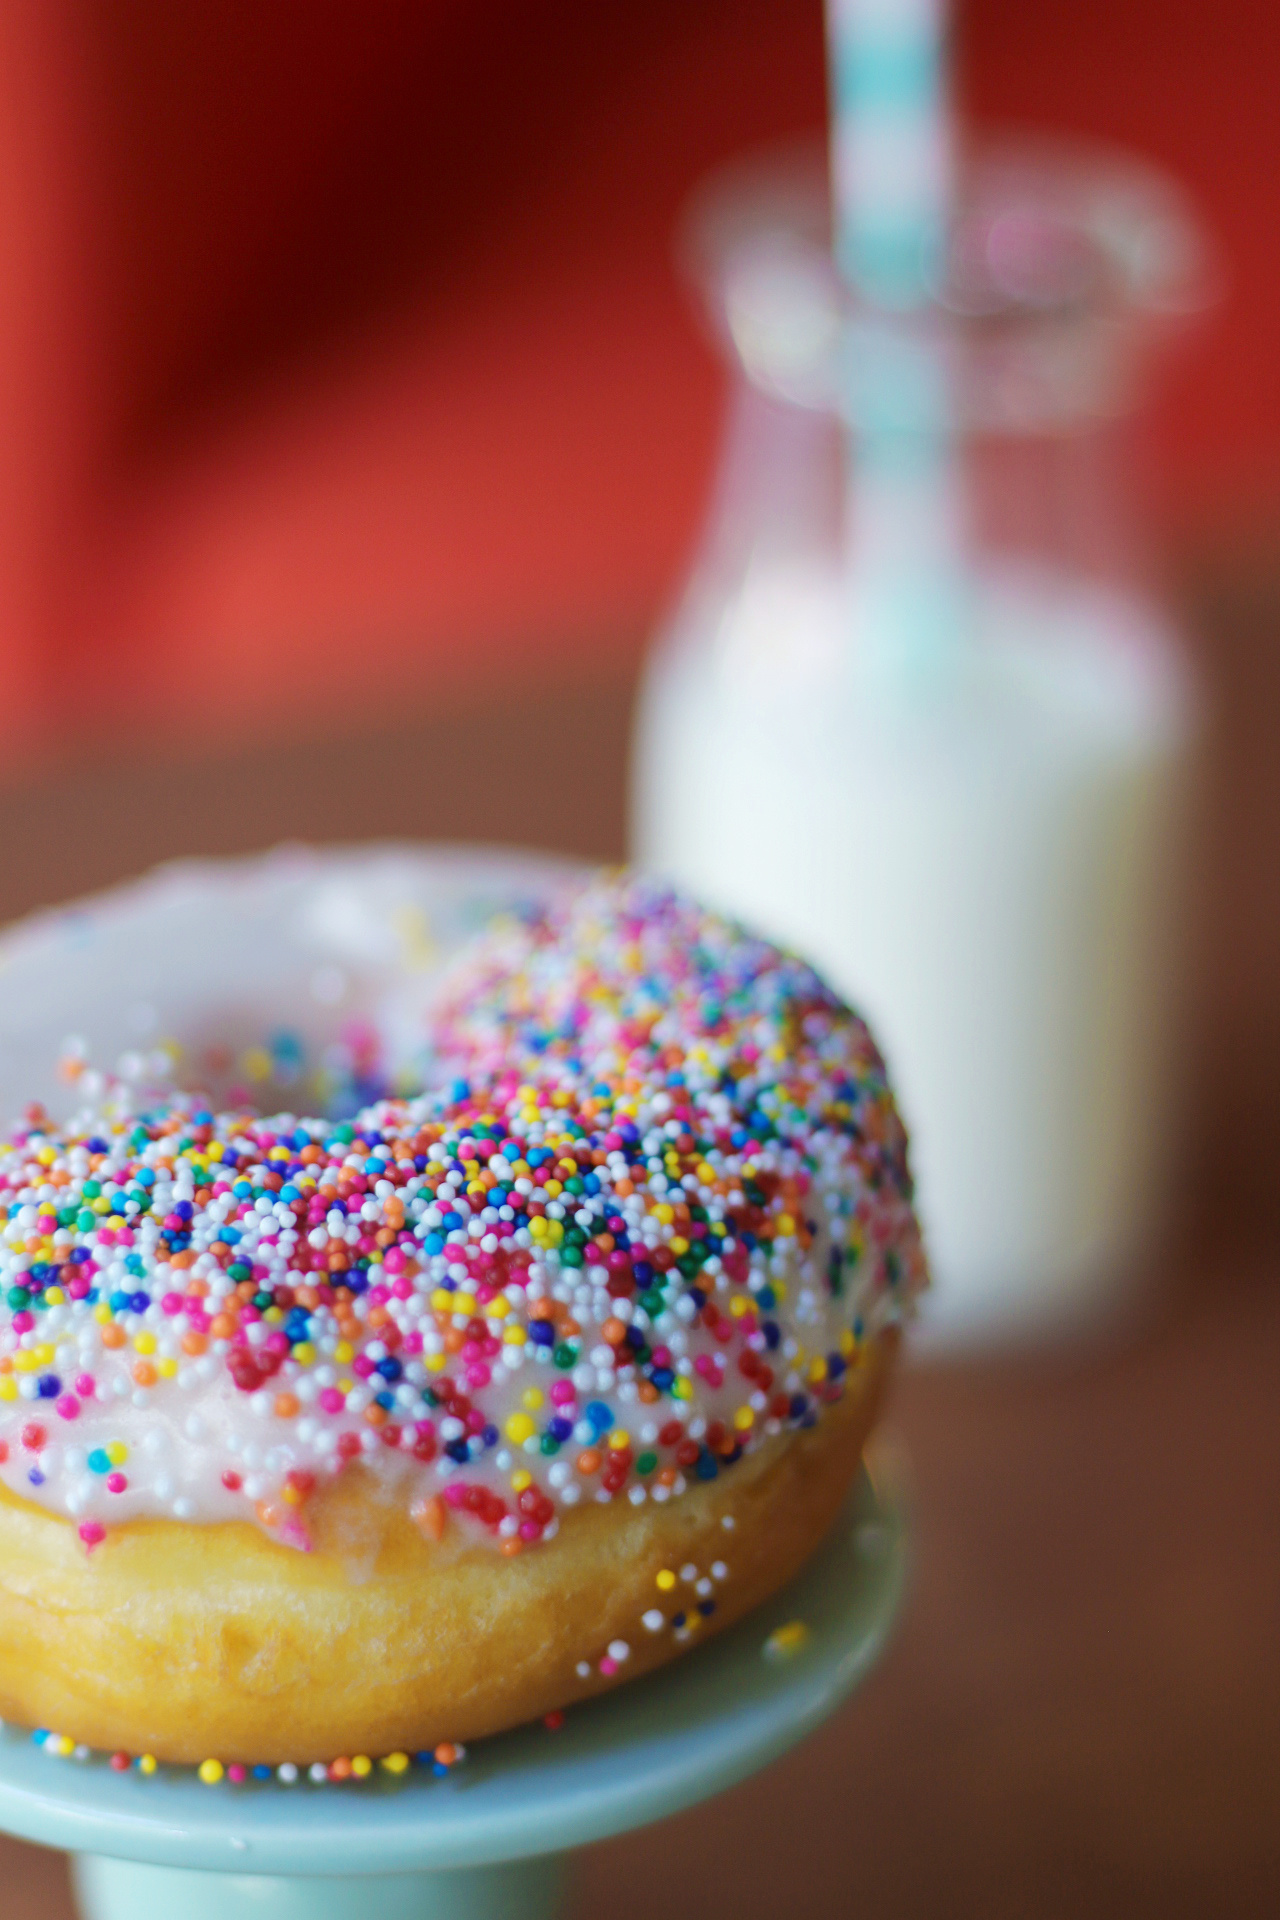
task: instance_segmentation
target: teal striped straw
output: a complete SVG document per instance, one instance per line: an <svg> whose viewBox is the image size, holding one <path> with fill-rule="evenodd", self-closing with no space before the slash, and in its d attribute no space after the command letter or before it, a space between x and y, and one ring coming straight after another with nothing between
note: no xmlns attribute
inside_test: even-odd
<svg viewBox="0 0 1280 1920"><path fill-rule="evenodd" d="M844 397L851 428L848 471L849 553L853 613L858 641L889 665L931 667L952 650L964 621L967 601L952 371L938 332L923 323L942 264L950 222L954 174L942 0L826 0L832 101L831 162L834 244L838 268L854 295L855 317L848 334Z"/></svg>

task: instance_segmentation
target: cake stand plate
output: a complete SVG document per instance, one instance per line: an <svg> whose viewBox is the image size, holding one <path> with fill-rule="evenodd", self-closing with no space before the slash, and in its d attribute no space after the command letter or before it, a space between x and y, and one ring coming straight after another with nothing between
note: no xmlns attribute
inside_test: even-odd
<svg viewBox="0 0 1280 1920"><path fill-rule="evenodd" d="M167 1913L197 1920L388 1920L549 1920L558 1910L569 1850L662 1818L731 1786L777 1757L817 1727L858 1683L882 1649L903 1593L906 1554L902 1507L879 1471L864 1473L830 1537L792 1585L732 1629L659 1672L571 1711L558 1732L536 1725L482 1742L444 1779L423 1772L338 1787L276 1782L207 1788L189 1771L114 1774L103 1760L52 1759L13 1728L0 1733L0 1828L22 1838L73 1851L75 1880L85 1920L152 1920Z"/></svg>

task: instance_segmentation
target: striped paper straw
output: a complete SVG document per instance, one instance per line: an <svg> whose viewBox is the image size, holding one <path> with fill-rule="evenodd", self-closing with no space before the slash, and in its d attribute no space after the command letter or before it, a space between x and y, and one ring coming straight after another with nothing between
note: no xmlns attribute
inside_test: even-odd
<svg viewBox="0 0 1280 1920"><path fill-rule="evenodd" d="M912 320L928 306L945 247L951 212L953 160L941 0L827 0L832 102L831 162L834 236L837 264L856 297L857 318L850 330L846 382L852 433L849 488L851 581L859 637L889 660L934 661L955 640L964 616L963 512L956 458L951 368L936 334Z"/></svg>

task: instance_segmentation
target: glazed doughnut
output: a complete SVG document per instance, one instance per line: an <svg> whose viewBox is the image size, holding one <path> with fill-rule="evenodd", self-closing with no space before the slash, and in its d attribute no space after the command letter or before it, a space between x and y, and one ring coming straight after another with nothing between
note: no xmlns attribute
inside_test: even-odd
<svg viewBox="0 0 1280 1920"><path fill-rule="evenodd" d="M347 1121L212 1110L185 1092L148 1101L117 1087L59 1127L33 1109L0 1158L0 1716L113 1751L238 1768L430 1749L541 1716L664 1662L744 1613L787 1580L823 1536L855 1473L903 1324L926 1277L901 1125L868 1030L806 966L655 884L623 874L599 876L493 928L454 969L430 1011L434 1072L422 1094L378 1101Z"/></svg>

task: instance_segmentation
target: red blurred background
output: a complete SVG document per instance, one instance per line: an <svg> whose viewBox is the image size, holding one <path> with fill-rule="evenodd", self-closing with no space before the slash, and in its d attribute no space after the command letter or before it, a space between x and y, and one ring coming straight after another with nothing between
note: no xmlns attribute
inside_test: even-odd
<svg viewBox="0 0 1280 1920"><path fill-rule="evenodd" d="M5 0L0 10L0 685L6 755L269 736L327 715L367 715L562 672L604 640L633 650L688 554L715 449L720 381L671 268L671 227L688 188L709 166L746 144L819 124L825 108L819 0L575 0L512 9L493 0L274 0L269 8L242 0ZM1102 135L1163 161L1191 188L1230 259L1233 286L1225 314L1163 390L1154 426L1159 524L1179 541L1268 536L1280 495L1280 258L1272 234L1279 137L1272 76L1280 49L1280 16L1257 0L1224 0L1211 14L1191 0L961 0L956 30L962 99L976 122L1019 122Z"/></svg>

